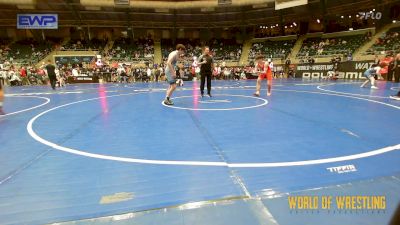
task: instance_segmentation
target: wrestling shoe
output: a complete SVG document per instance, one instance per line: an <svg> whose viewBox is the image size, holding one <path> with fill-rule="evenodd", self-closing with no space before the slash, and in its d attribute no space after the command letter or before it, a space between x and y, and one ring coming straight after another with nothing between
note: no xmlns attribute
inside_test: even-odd
<svg viewBox="0 0 400 225"><path fill-rule="evenodd" d="M165 99L164 102L165 105L174 105L174 104L171 100Z"/></svg>
<svg viewBox="0 0 400 225"><path fill-rule="evenodd" d="M388 97L390 97L390 99L392 99L400 101L400 96L396 95L392 95Z"/></svg>

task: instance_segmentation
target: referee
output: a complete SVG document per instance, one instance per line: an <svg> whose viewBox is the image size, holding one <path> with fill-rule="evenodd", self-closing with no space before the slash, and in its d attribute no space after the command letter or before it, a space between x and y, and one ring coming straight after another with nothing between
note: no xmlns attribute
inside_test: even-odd
<svg viewBox="0 0 400 225"><path fill-rule="evenodd" d="M45 67L47 72L48 78L49 78L52 89L55 90L55 88L57 80L55 72L55 68L56 69L54 65L52 63L51 65L51 60L48 60L48 64Z"/></svg>
<svg viewBox="0 0 400 225"><path fill-rule="evenodd" d="M210 50L208 46L206 46L205 45L203 54L198 58L199 65L201 65L200 69L201 79L200 89L202 98L204 95L204 90L205 80L207 77L207 93L209 97L213 97L211 95L211 78L214 65L213 59L211 55L210 54Z"/></svg>

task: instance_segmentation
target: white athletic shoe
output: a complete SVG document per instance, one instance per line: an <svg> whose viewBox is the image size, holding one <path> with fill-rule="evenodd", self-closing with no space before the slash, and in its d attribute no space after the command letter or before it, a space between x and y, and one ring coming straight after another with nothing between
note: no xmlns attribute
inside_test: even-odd
<svg viewBox="0 0 400 225"><path fill-rule="evenodd" d="M379 89L379 88L375 86L371 86L371 89Z"/></svg>
<svg viewBox="0 0 400 225"><path fill-rule="evenodd" d="M400 102L400 96L395 95L391 95L390 98L390 99L399 100Z"/></svg>

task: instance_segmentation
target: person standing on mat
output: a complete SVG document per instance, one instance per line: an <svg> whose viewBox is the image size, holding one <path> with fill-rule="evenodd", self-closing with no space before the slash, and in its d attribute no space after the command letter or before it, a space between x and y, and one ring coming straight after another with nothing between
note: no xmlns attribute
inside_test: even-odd
<svg viewBox="0 0 400 225"><path fill-rule="evenodd" d="M207 78L207 93L209 97L212 97L211 92L211 82L212 72L214 68L214 62L213 58L210 54L210 50L208 46L206 46L205 45L203 54L198 58L199 63L197 64L202 66L200 68L201 80L200 89L202 98L204 95L204 89L205 81Z"/></svg>
<svg viewBox="0 0 400 225"><path fill-rule="evenodd" d="M395 81L393 82L399 82L400 76L400 53L398 53L395 58L394 61L395 61L394 70L394 77ZM400 91L397 91L399 92L395 95L388 96L392 99L397 100L399 100L400 102Z"/></svg>
<svg viewBox="0 0 400 225"><path fill-rule="evenodd" d="M55 67L52 63L51 65L51 60L48 60L48 64L45 66L50 83L53 90L55 90L56 82L57 84L57 79L55 71L56 68Z"/></svg>
<svg viewBox="0 0 400 225"><path fill-rule="evenodd" d="M360 87L362 88L370 82L371 84L371 89L378 89L378 88L375 84L376 80L375 77L376 75L380 75L380 69L387 65L383 62L378 65L374 64L368 69L363 73L363 76L367 79Z"/></svg>
<svg viewBox="0 0 400 225"><path fill-rule="evenodd" d="M395 59L394 72L394 81L395 83L399 83L400 79L400 53L398 53L395 58L394 61Z"/></svg>
<svg viewBox="0 0 400 225"><path fill-rule="evenodd" d="M264 57L265 56L259 55L257 56L256 57L256 71L258 75L256 86L256 91L253 95L257 97L261 96L260 95L261 83L264 78L268 79L267 80L267 96L271 96L272 92L271 93L272 85L272 74L273 64L270 58L267 62L263 61Z"/></svg>
<svg viewBox="0 0 400 225"><path fill-rule="evenodd" d="M1 79L0 82L0 115L5 115L5 114L3 110L4 94L3 89L3 85Z"/></svg>
<svg viewBox="0 0 400 225"><path fill-rule="evenodd" d="M177 84L175 68L178 60L179 60L184 53L185 49L185 46L181 44L178 44L175 51L174 51L169 54L165 69L165 73L167 80L169 84L169 87L166 92L166 96L164 102L164 104L168 105L172 105L174 104L171 100L170 98L172 94L176 88Z"/></svg>

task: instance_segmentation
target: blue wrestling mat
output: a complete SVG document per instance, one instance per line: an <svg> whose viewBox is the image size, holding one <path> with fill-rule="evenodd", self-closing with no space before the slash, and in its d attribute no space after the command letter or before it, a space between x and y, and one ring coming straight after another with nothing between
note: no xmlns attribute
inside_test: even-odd
<svg viewBox="0 0 400 225"><path fill-rule="evenodd" d="M199 96L198 82L187 82L172 95L174 106L167 106L162 103L167 83L93 84L71 85L53 92L45 86L7 88L4 109L8 114L0 117L0 224L48 224L52 223L79 224L285 224L387 224L399 202L400 179L400 102L387 98L399 89L399 84L380 82L378 91L359 87L361 82L316 82L297 80L276 80L273 84L272 96L266 97L265 82L260 97L253 97L256 81L213 81L213 98ZM325 196L386 196L386 208L376 211L294 210L289 207L288 199L290 195Z"/></svg>

